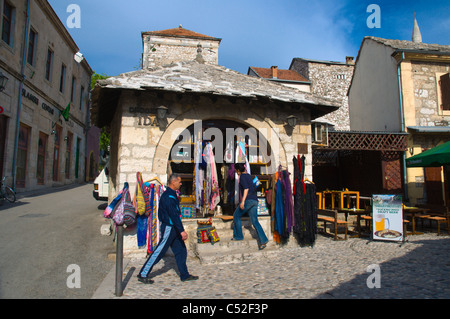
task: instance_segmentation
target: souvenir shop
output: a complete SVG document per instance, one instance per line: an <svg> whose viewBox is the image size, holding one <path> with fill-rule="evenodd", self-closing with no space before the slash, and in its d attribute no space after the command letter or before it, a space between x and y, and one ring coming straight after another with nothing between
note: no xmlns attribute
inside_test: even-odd
<svg viewBox="0 0 450 319"><path fill-rule="evenodd" d="M302 246L314 246L317 232L316 189L314 183L304 176L305 162L305 156L298 155L293 157L294 171L292 185L291 180L291 173L280 165L277 171L273 174L264 174L265 180L258 188L258 216L268 216L270 226L269 239L279 244L287 243L291 236ZM166 188L157 177L144 182L141 172L137 172L135 192L132 199L128 181L124 183L124 187L105 210L104 216L111 219L117 225L123 225L136 232L137 247L149 254L153 253L159 241L159 224L158 213L159 201ZM204 175L192 183L196 186L186 187L180 191L182 219L187 220L197 219L197 237L198 243L215 242L219 241L219 235L211 223L211 216L218 216L212 208L217 207L224 202L228 202L228 207L232 209L236 208L233 198L240 195L234 188L239 178L234 169L234 163L229 164L229 169L225 170L222 179L230 181L231 187L224 191L220 190L217 174L216 163L206 161L203 169L195 168L193 180L196 180L195 175ZM202 150L208 157L213 155L209 140ZM244 151L239 151L236 157L245 160ZM181 195L190 189L195 195ZM246 162L247 172L251 169L248 160ZM208 222L204 217L210 217ZM221 211L218 217L223 216Z"/></svg>
<svg viewBox="0 0 450 319"><path fill-rule="evenodd" d="M109 183L109 204L123 190L125 183L129 183L130 199L134 201L136 189L140 184L136 174L141 173L143 184L156 185L153 201L157 200L156 193L166 186L168 177L172 172L182 175L180 198L185 229L195 225L192 230L195 235L196 224L195 219L203 219L219 215L232 216L238 195L236 191L237 180L233 170L235 162L245 162L249 172L262 182L259 190L260 206L258 210L262 220L269 221L276 211L276 204L268 205L267 194L281 207L280 201L276 201L277 191L275 175L280 178L281 192L277 194L285 198L289 188L293 198L292 203L284 200L288 214L278 215L284 222L279 222L280 241L302 224L295 222L294 198L292 192L294 185L294 158L304 157L303 176L312 181L311 120L338 109L336 104L309 94L277 85L238 73L220 66L201 64L194 62L184 62L150 70L143 70L129 73L99 81L92 92L92 122L99 127L108 126L111 133ZM147 226L130 227L125 231L124 251L133 251L143 246L138 238L148 238L150 221L147 215Z"/></svg>

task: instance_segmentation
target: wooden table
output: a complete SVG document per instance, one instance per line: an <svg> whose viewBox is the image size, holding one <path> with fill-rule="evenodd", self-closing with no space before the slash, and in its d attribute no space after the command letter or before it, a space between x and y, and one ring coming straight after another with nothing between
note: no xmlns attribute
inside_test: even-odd
<svg viewBox="0 0 450 319"><path fill-rule="evenodd" d="M333 191L327 190L326 191L322 191L322 196L320 196L320 200L322 201L321 209L325 209L326 205L326 195L331 195L331 201L333 210L334 208L334 202Z"/></svg>
<svg viewBox="0 0 450 319"><path fill-rule="evenodd" d="M320 209L325 208L322 206L323 204L322 200L323 196L322 192L316 192L317 202L317 208Z"/></svg>
<svg viewBox="0 0 450 319"><path fill-rule="evenodd" d="M416 207L411 207L403 206L403 209L404 213L411 215L412 219L412 233L408 233L410 234L413 235L417 235L424 234L421 232L416 232L415 229L415 220L416 214L424 213L428 211L429 211L429 209Z"/></svg>
<svg viewBox="0 0 450 319"><path fill-rule="evenodd" d="M371 211L363 209L344 208L342 209L338 209L339 214L340 213L344 213L345 215L345 219L347 222L348 215L356 215L357 217L357 226L358 234L354 236L350 236L354 238L357 237L361 237L361 218L366 215L370 216L372 213Z"/></svg>
<svg viewBox="0 0 450 319"><path fill-rule="evenodd" d="M347 208L350 208L350 196L355 194L356 198L356 209L359 209L359 192L357 191L353 191L345 190L343 191L324 191L322 192L323 196L322 198L323 202L322 206L324 209L325 205L325 197L327 194L331 194L331 209L334 209L334 196L337 195L338 197L338 209L343 209L344 207L344 197L348 196L347 197Z"/></svg>

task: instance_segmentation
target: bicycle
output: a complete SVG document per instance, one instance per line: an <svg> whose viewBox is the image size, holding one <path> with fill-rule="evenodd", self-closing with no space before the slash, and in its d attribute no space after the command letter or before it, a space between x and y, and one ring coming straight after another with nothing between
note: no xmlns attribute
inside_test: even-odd
<svg viewBox="0 0 450 319"><path fill-rule="evenodd" d="M16 199L16 195L13 189L7 186L6 185L5 181L6 179L6 175L2 180L0 184L0 198L6 199L7 200L11 203L14 203Z"/></svg>

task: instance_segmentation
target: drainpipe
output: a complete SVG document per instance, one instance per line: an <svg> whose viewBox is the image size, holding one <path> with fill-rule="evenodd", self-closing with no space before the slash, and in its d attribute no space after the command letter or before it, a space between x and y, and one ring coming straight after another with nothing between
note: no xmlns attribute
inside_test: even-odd
<svg viewBox="0 0 450 319"><path fill-rule="evenodd" d="M17 160L18 144L20 124L21 107L22 101L22 97L23 83L26 77L25 74L25 69L27 53L27 46L29 30L30 0L27 1L26 22L25 35L24 42L23 57L21 71L21 77L18 95L17 119L16 124L15 138L14 147L12 167L12 171L13 183L12 187L15 191L16 185L16 164Z"/></svg>
<svg viewBox="0 0 450 319"><path fill-rule="evenodd" d="M400 113L401 126L401 130L402 132L406 132L405 122L404 117L403 103L402 94L402 86L400 65L404 61L405 57L404 53L403 51L401 55L401 59L397 64L398 86L399 93ZM404 151L402 157L403 164L403 168L404 174L403 172L404 184L404 190L405 200L409 201L408 186L407 180L406 163L406 155Z"/></svg>

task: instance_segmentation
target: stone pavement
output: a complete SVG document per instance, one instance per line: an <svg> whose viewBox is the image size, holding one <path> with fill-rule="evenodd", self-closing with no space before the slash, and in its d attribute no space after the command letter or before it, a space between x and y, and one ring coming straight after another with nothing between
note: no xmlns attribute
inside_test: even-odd
<svg viewBox="0 0 450 319"><path fill-rule="evenodd" d="M346 241L335 241L319 234L314 247L301 247L293 245L278 249L277 253L263 254L237 263L203 265L197 261L188 259L189 272L200 277L197 281L181 282L177 273L175 262L173 256L165 256L152 272L153 284L146 285L138 282L136 276L144 262L142 258L125 259L124 264L124 289L123 296L119 298L114 295L115 269L114 267L92 298L115 299L276 299L365 299L369 298L392 299L418 298L423 299L443 299L450 298L450 237L446 233L438 237L435 232L422 235L408 236L406 242L402 245L392 242L369 241L363 238L350 238ZM367 284L372 285L379 282L380 288L369 288Z"/></svg>

